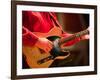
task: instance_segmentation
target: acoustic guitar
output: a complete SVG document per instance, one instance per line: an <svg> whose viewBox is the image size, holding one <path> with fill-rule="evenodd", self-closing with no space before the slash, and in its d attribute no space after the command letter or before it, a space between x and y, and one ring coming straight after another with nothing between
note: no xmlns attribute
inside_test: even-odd
<svg viewBox="0 0 100 80"><path fill-rule="evenodd" d="M44 51L39 48L35 46L29 47L31 46L24 46L22 47L23 55L25 55L26 59L26 61L29 67L32 68L47 68L55 61L53 60L59 59L63 59L67 58L70 54L66 49L66 51L62 51L61 47L60 46L66 42L70 41L76 38L84 35L89 34L89 30L86 29L86 30L76 33L73 35L69 37L66 37L62 39L61 38L62 31L61 30L59 27L55 27L53 28L47 33L33 32L36 36L43 38L46 38L53 42L53 47L49 53L45 53Z"/></svg>

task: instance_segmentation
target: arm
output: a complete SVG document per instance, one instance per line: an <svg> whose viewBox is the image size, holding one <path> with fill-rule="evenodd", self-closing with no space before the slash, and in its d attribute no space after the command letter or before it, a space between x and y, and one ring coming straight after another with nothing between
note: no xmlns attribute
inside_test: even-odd
<svg viewBox="0 0 100 80"><path fill-rule="evenodd" d="M22 39L23 45L30 46L35 46L45 51L45 52L49 52L50 51L52 47L52 43L48 40L45 38L41 38L37 36L32 32L34 32L34 28L36 28L41 29L37 26L41 25L42 28L43 26L43 25L39 23L43 21L42 20L40 21L39 22L40 18L39 14L42 15L40 13L36 12L38 13L34 12L29 12L31 11L28 12L23 12L23 30L22 28L23 32Z"/></svg>
<svg viewBox="0 0 100 80"><path fill-rule="evenodd" d="M22 30L23 34L22 35L22 39L23 45L32 46L38 41L38 37L32 33L32 32L27 29L28 28L23 27Z"/></svg>

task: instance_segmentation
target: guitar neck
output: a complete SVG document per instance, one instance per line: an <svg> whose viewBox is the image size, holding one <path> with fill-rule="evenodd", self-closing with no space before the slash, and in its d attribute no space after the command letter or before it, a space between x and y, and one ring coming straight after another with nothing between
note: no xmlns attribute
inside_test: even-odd
<svg viewBox="0 0 100 80"><path fill-rule="evenodd" d="M73 35L69 37L66 37L62 39L59 41L59 45L63 44L76 38L80 37L84 35L89 34L89 30L87 28L86 30L76 33Z"/></svg>

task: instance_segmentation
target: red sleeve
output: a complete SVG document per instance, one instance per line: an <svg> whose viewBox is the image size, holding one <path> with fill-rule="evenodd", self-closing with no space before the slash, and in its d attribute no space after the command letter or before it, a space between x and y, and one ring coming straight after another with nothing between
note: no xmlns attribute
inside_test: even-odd
<svg viewBox="0 0 100 80"><path fill-rule="evenodd" d="M32 33L32 32L27 29L28 28L23 27L22 32L23 32L22 35L22 41L23 45L33 46L36 42L38 39L38 37Z"/></svg>
<svg viewBox="0 0 100 80"><path fill-rule="evenodd" d="M22 33L22 43L23 43L23 45L33 46L36 42L38 40L38 37L35 34L32 33L34 31L34 28L35 26L34 25L35 25L36 21L37 21L37 18L36 15L33 14L31 11L22 11L22 26L23 26L22 31L23 33ZM34 26L34 27L33 27Z"/></svg>
<svg viewBox="0 0 100 80"><path fill-rule="evenodd" d="M29 30L29 31L34 32L34 27L35 27L38 20L38 18L36 14L31 11L22 11L22 26L23 26Z"/></svg>

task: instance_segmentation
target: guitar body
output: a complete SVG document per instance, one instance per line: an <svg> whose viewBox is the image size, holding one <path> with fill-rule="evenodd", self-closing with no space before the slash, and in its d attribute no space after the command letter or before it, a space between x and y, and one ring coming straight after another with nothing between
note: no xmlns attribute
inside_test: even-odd
<svg viewBox="0 0 100 80"><path fill-rule="evenodd" d="M40 49L34 46L32 47L24 46L23 48L23 52L26 57L26 59L27 63L30 68L46 68L50 66L54 60L50 60L44 63L40 64L38 64L38 61L51 55L49 54L51 53L46 53L42 51L42 53Z"/></svg>
<svg viewBox="0 0 100 80"><path fill-rule="evenodd" d="M38 61L51 55L50 53L46 53L40 50L38 47L34 46L30 47L31 46L23 46L22 50L24 55L25 55L26 59L26 61L29 67L32 68L47 68L51 65L54 60L50 60L45 62L46 63L39 64ZM47 33L33 32L33 33L39 37L44 38L46 38L52 36L59 36L59 38L62 33L61 29L59 27L55 27L52 29ZM64 58L62 57L57 57L60 58ZM64 57L65 59L65 56Z"/></svg>
<svg viewBox="0 0 100 80"><path fill-rule="evenodd" d="M55 43L52 49L49 53L46 53L42 50L35 46L30 46L32 47L28 46L24 46L24 44L22 48L23 54L26 58L26 61L29 67L32 68L47 68L52 64L55 59L59 59L62 60L68 57L68 55L69 57L68 52L64 52L64 56L63 54L62 56L63 52L60 50L59 46L56 46ZM46 38L50 40L49 38L51 37L55 38L56 37L61 37L62 33L61 29L59 27L55 27L53 28L47 33L33 32L35 35L41 38ZM75 39L77 37L79 37L86 34L89 34L89 31L88 30L84 30L84 31L79 32L69 37L67 37L63 39L60 40L59 43L62 44L68 41ZM55 39L50 41L52 41L54 44L55 40Z"/></svg>

